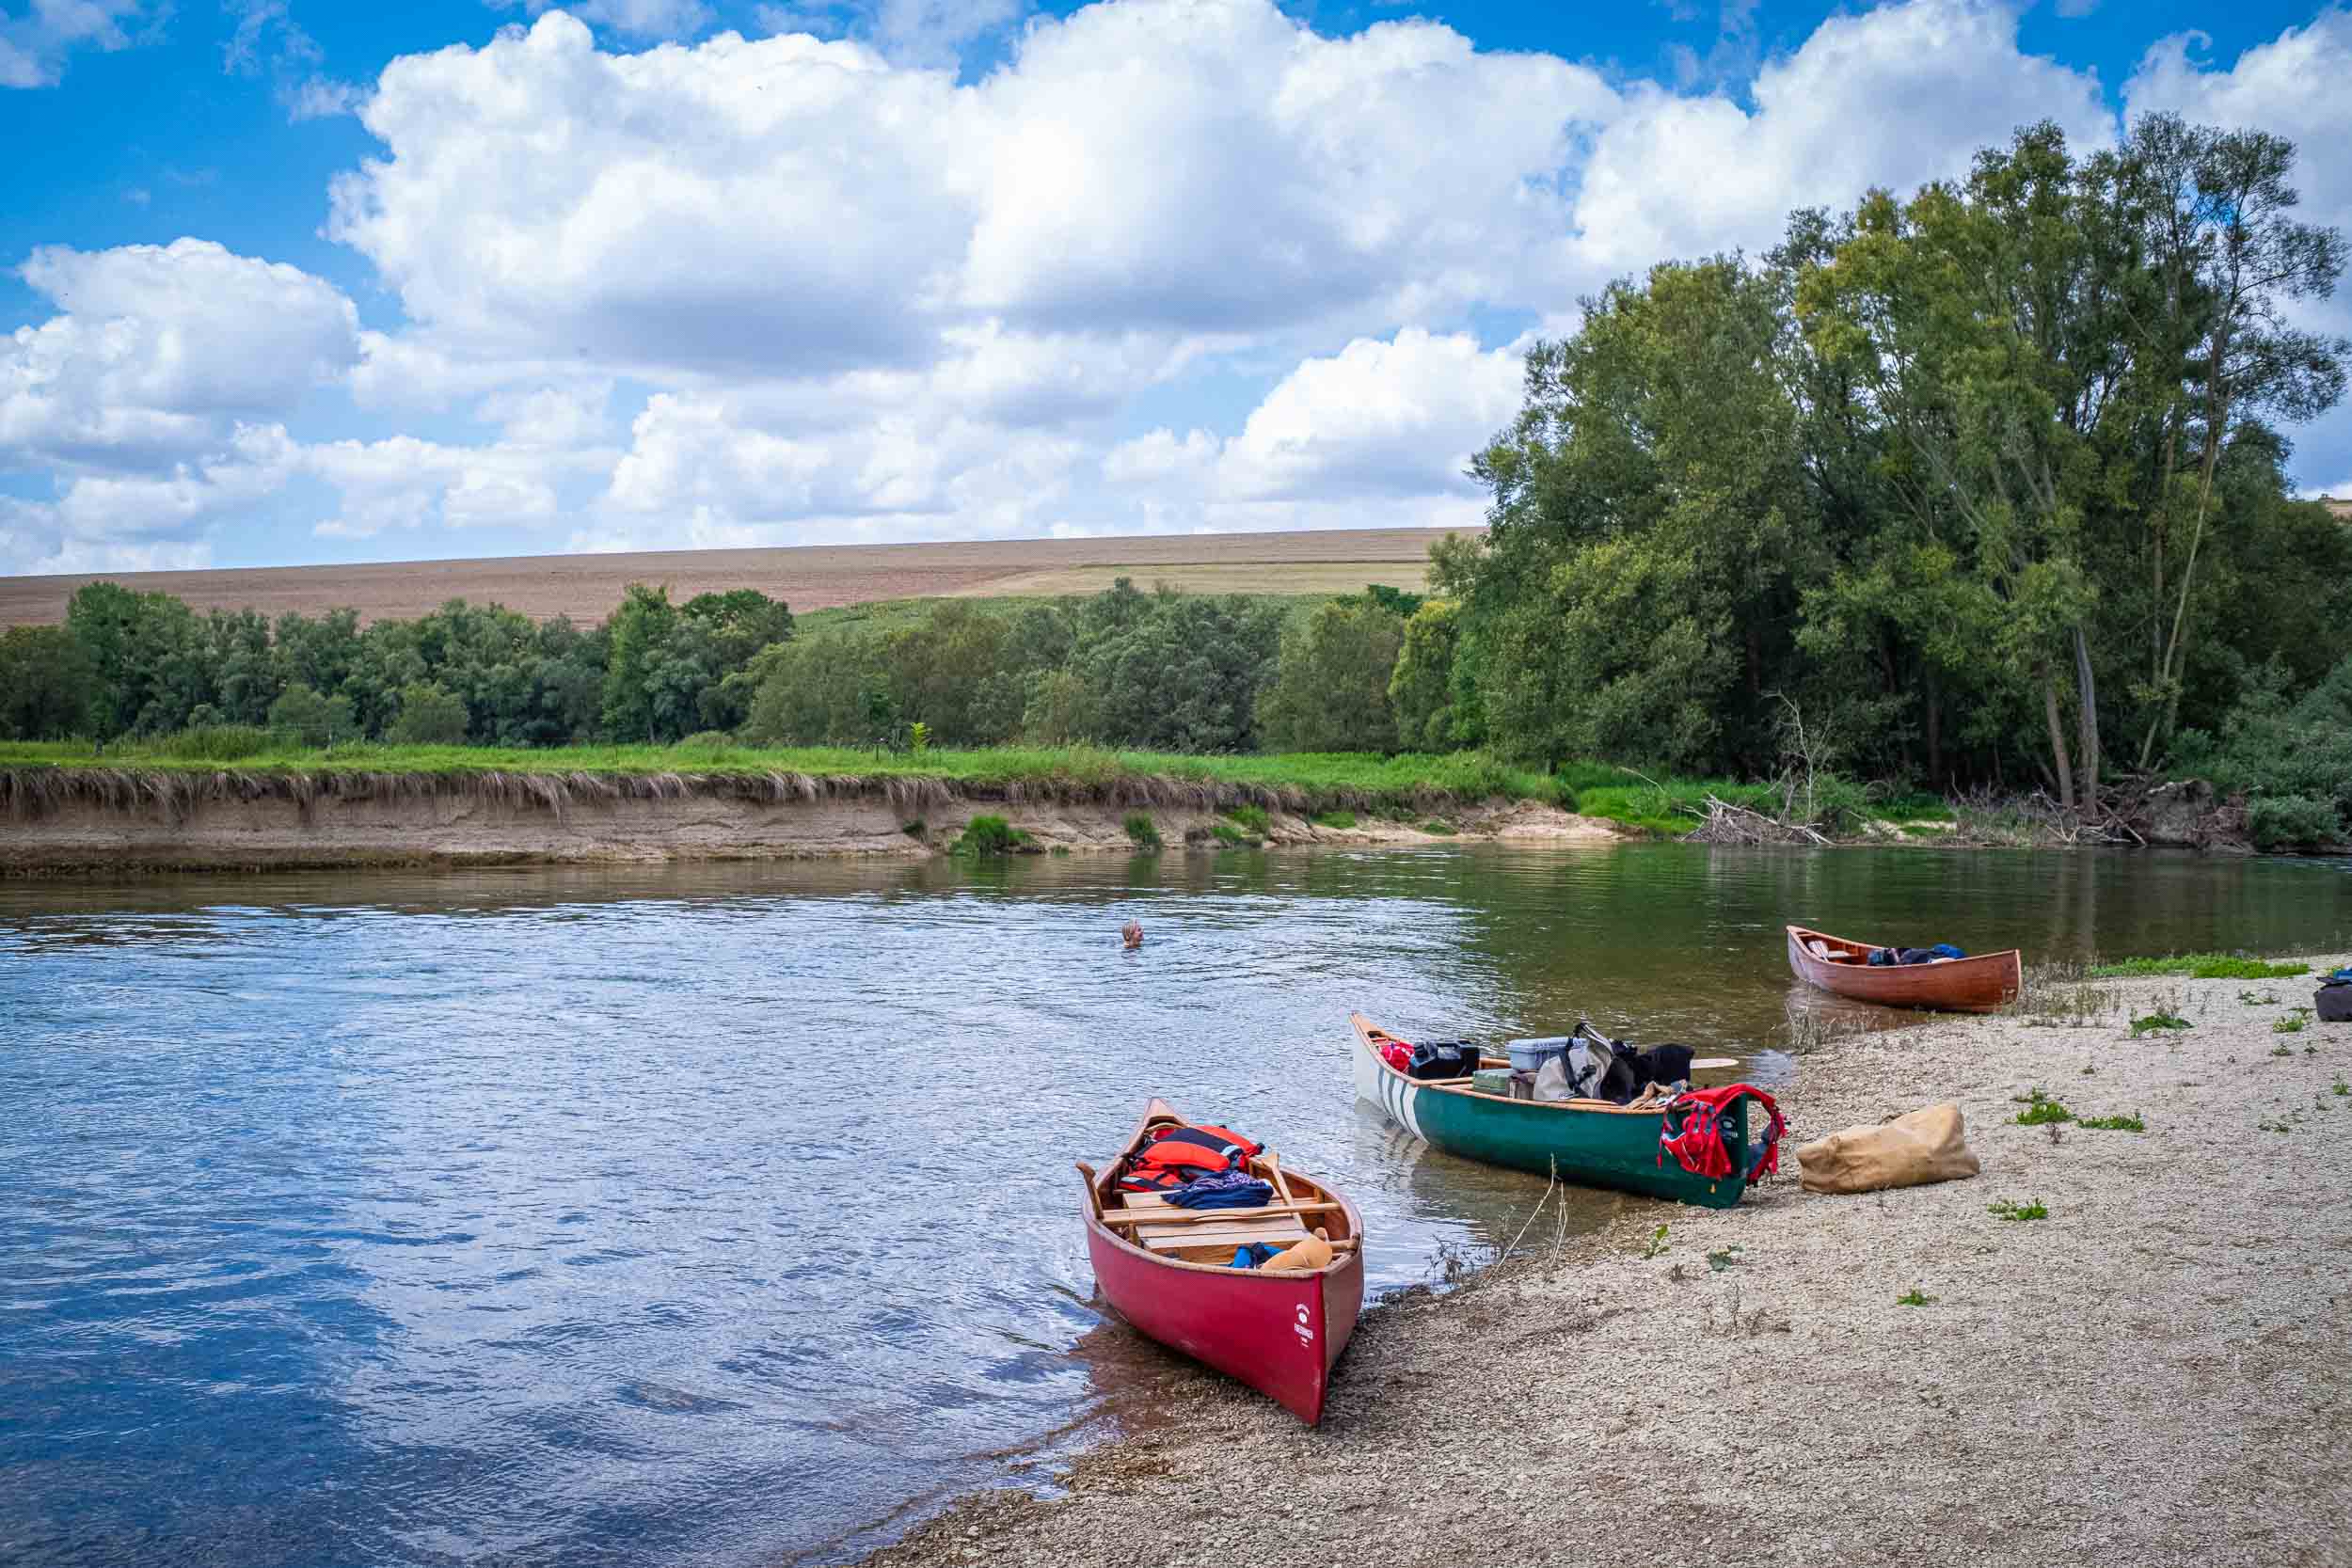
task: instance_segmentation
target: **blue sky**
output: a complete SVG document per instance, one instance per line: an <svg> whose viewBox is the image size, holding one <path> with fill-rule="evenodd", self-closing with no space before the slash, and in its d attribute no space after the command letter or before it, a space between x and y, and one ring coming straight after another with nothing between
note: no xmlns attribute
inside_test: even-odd
<svg viewBox="0 0 2352 1568"><path fill-rule="evenodd" d="M2092 145L2142 107L2283 131L2312 154L2352 133L2352 16L2337 6L1917 0L1874 7L1656 0L1607 5L1116 0L1083 9L1007 0L644 0L370 7L310 0L0 0L0 145L23 150L0 175L0 573L402 559L567 550L1474 521L1481 506L1461 464L1517 405L1517 345L1573 325L1577 295L1661 257L1769 245L1786 210L1954 172L1975 147L2045 115ZM2298 483L2352 491L2352 413L2296 432ZM2300 175L2311 216L2352 227L2352 171L2309 155ZM2344 331L2340 301L2311 319Z"/></svg>

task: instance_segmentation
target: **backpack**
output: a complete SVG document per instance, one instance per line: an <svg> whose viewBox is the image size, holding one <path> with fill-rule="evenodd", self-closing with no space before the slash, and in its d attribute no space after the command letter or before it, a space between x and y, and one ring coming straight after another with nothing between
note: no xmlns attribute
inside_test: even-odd
<svg viewBox="0 0 2352 1568"><path fill-rule="evenodd" d="M1468 1077L1479 1068L1481 1055L1479 1048L1470 1042L1423 1042L1414 1046L1406 1071L1414 1080L1442 1080Z"/></svg>

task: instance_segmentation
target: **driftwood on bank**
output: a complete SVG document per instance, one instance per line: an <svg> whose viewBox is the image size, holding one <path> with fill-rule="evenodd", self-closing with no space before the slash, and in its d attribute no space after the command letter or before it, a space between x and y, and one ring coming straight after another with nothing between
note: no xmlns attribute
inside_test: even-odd
<svg viewBox="0 0 2352 1568"><path fill-rule="evenodd" d="M1775 816L1724 800L1710 792L1706 799L1703 810L1694 810L1700 824L1688 835L1689 841L1708 844L1751 845L1805 845L1828 847L1833 841L1810 825Z"/></svg>

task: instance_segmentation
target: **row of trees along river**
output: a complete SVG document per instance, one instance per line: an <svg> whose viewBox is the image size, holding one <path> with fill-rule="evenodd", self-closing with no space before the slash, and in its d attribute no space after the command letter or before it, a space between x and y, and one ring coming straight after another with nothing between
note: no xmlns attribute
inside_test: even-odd
<svg viewBox="0 0 2352 1568"><path fill-rule="evenodd" d="M2139 119L2121 146L2081 156L2047 123L1979 153L1964 180L1863 196L1852 212L1799 211L1771 252L1664 262L1586 301L1577 332L1530 351L1523 412L1472 464L1492 495L1489 534L1437 548L1429 598L1382 588L1317 604L1114 589L1085 598L946 602L797 635L787 608L748 589L672 604L665 590L638 587L595 628L455 602L413 623L213 611L102 583L79 591L65 626L0 634L0 737L146 735L241 724L302 737L547 745L594 739L665 741L710 732L768 743L901 744L913 724L942 744L1091 742L1175 752L1486 750L1517 763L1611 757L1684 772L1763 776L1800 742L1811 763L1909 787L2046 789L2066 806L2091 804L2118 773L2167 768L2256 791L2274 842L2339 837L2352 787L2352 539L2322 505L2292 498L2285 431L2343 397L2347 342L2299 326L2344 268L2343 235L2298 220L2291 142L2155 115Z"/></svg>

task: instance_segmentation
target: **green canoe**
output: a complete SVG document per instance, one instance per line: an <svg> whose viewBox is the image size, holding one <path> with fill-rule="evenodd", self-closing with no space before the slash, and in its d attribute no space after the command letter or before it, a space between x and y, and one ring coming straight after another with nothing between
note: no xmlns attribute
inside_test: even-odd
<svg viewBox="0 0 2352 1568"><path fill-rule="evenodd" d="M1359 1097L1378 1106L1389 1117L1433 1147L1470 1160L1559 1178L1573 1184L1620 1190L1724 1209L1737 1204L1764 1147L1748 1143L1748 1101L1739 1099L1724 1117L1723 1137L1742 1174L1712 1179L1690 1173L1661 1148L1661 1133L1679 1132L1682 1111L1629 1109L1597 1101L1545 1102L1510 1099L1474 1091L1467 1080L1417 1081L1392 1068L1379 1053L1378 1043L1392 1037L1359 1015L1351 1017L1357 1042L1352 1074Z"/></svg>

